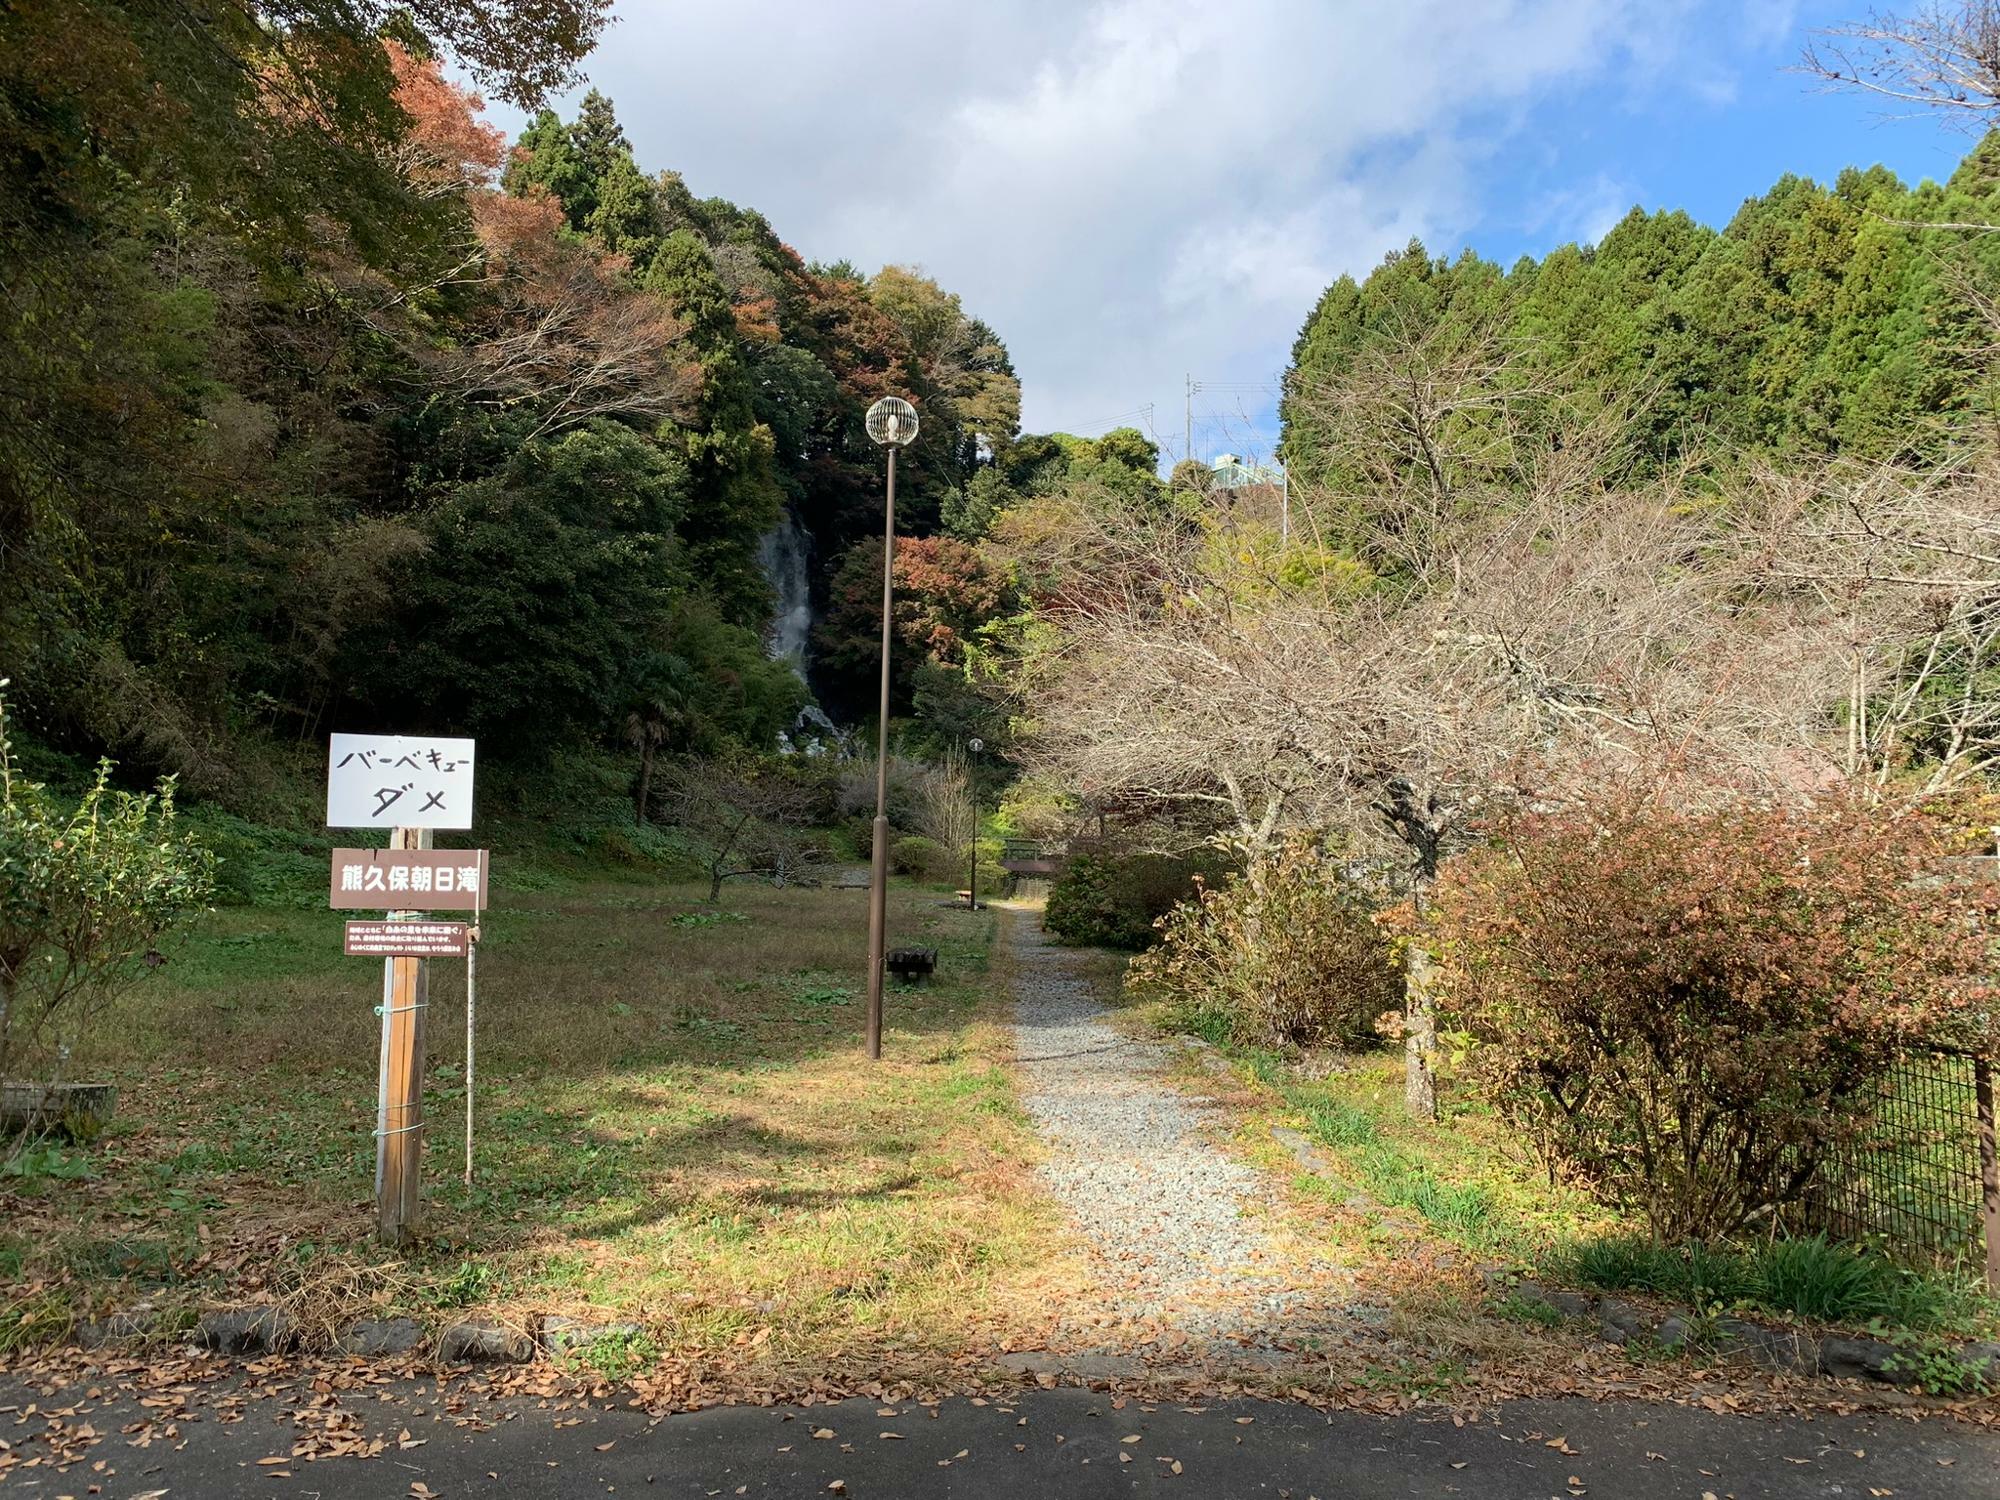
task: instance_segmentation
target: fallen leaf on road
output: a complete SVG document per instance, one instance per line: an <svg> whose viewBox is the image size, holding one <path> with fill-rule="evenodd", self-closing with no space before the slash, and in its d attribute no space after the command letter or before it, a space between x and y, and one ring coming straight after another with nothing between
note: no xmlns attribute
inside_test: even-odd
<svg viewBox="0 0 2000 1500"><path fill-rule="evenodd" d="M595 1446L595 1451L600 1452L605 1452L610 1450L614 1445L616 1440L614 1440L601 1444Z"/></svg>
<svg viewBox="0 0 2000 1500"><path fill-rule="evenodd" d="M1121 1443L1128 1444L1136 1444L1142 1441L1142 1435L1135 1433L1124 1436L1120 1439Z"/></svg>
<svg viewBox="0 0 2000 1500"><path fill-rule="evenodd" d="M813 1430L810 1435L813 1439L824 1440L831 1439L836 1436L835 1430L830 1428L820 1428Z"/></svg>
<svg viewBox="0 0 2000 1500"><path fill-rule="evenodd" d="M1254 1417L1248 1416L1238 1416L1234 1420L1237 1425L1250 1425L1255 1421Z"/></svg>
<svg viewBox="0 0 2000 1500"><path fill-rule="evenodd" d="M844 1480L835 1479L826 1486L828 1491L835 1494L846 1494L847 1486Z"/></svg>
<svg viewBox="0 0 2000 1500"><path fill-rule="evenodd" d="M899 1440L903 1438L903 1434L891 1431L883 1431L878 1434L879 1439L884 1440Z"/></svg>

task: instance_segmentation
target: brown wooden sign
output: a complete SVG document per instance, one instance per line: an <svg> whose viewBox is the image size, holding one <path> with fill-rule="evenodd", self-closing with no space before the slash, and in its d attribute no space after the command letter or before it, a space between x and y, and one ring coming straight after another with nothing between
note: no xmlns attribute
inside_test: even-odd
<svg viewBox="0 0 2000 1500"><path fill-rule="evenodd" d="M482 850L390 849L335 849L332 854L329 899L334 910L478 911L488 906L488 852Z"/></svg>
<svg viewBox="0 0 2000 1500"><path fill-rule="evenodd" d="M349 956L441 958L467 956L469 926L463 923L408 920L404 921L349 921L345 923L345 953Z"/></svg>

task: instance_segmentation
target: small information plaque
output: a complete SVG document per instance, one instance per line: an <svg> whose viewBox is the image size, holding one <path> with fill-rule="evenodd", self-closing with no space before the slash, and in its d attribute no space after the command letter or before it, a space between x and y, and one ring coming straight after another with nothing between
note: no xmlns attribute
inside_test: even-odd
<svg viewBox="0 0 2000 1500"><path fill-rule="evenodd" d="M349 956L439 958L466 957L468 952L468 924L462 923L418 921L347 921L345 925L345 953Z"/></svg>

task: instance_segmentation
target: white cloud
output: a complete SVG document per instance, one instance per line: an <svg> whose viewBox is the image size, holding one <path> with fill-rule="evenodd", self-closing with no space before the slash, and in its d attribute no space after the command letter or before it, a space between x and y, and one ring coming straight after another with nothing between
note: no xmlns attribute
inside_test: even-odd
<svg viewBox="0 0 2000 1500"><path fill-rule="evenodd" d="M627 1L588 71L615 102L645 169L677 168L695 191L757 207L808 258L921 264L1003 334L1024 378L1026 424L1044 430L1154 403L1161 435L1179 447L1182 372L1217 384L1265 381L1281 369L1298 326L1320 289L1343 270L1358 273L1415 234L1444 246L1473 219L1495 157L1544 99L1627 71L1654 77L1695 0L1388 0L1372 4L1264 0L1027 0L863 6L815 0L737 0L725 7ZM1574 233L1594 231L1598 219L1577 213Z"/></svg>

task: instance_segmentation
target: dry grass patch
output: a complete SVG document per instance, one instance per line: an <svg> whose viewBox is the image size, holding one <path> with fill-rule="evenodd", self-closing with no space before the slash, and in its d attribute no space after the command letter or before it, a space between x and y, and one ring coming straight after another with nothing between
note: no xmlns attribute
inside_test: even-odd
<svg viewBox="0 0 2000 1500"><path fill-rule="evenodd" d="M0 1184L0 1276L16 1289L0 1307L0 1347L59 1338L64 1322L143 1299L175 1309L228 1301L285 1301L306 1328L324 1333L355 1313L485 1311L519 1322L548 1311L640 1325L615 1354L636 1364L656 1353L792 1365L933 1365L965 1351L1036 1339L1069 1281L1053 1247L1060 1236L1026 1174L1035 1146L1010 1093L1005 1000L986 972L992 917L940 909L932 895L900 889L891 896L895 938L941 949L936 982L890 992L883 1064L862 1057L865 894L851 891L745 888L709 909L694 888L607 885L556 894L503 896L481 952L477 1177L463 1187L463 965L433 964L427 1085L429 1223L415 1252L393 1258L370 1243L378 968L339 956L338 917L326 912L224 910L116 1017L90 1070L121 1085L118 1119L105 1141L65 1156L66 1170Z"/></svg>

